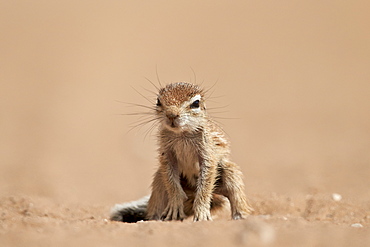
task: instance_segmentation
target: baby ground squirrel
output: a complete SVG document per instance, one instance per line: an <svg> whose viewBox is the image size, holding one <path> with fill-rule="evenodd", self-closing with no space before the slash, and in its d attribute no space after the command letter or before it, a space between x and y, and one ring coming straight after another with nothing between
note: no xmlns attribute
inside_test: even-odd
<svg viewBox="0 0 370 247"><path fill-rule="evenodd" d="M212 220L211 211L223 206L225 202L225 197L230 201L232 219L241 219L247 216L252 210L247 201L244 191L244 185L242 179L242 174L238 166L229 160L229 143L220 127L207 115L205 103L205 91L197 85L183 82L169 84L159 90L157 101L154 113L160 124L158 137L159 151L159 167L154 176L151 195L137 201L115 205L111 212L111 220L127 222L136 222L142 220L182 220L192 215L194 221Z"/></svg>

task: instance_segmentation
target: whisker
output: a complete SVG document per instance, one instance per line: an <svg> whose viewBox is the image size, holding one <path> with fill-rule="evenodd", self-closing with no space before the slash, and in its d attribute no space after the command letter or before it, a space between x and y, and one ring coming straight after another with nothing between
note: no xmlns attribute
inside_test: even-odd
<svg viewBox="0 0 370 247"><path fill-rule="evenodd" d="M191 67L189 68L192 70L194 78L194 83L192 84L197 84L196 75L196 74L193 68ZM191 78L190 81L191 83Z"/></svg>
<svg viewBox="0 0 370 247"><path fill-rule="evenodd" d="M148 106L140 104L132 103L125 102L121 102L119 103L123 103L129 106L130 107L141 107L155 111L157 109L153 106Z"/></svg>
<svg viewBox="0 0 370 247"><path fill-rule="evenodd" d="M213 90L206 98L210 98L211 97L215 90L214 88L217 84L219 79L217 79L215 83L209 88L205 91L206 96L210 90L214 89Z"/></svg>
<svg viewBox="0 0 370 247"><path fill-rule="evenodd" d="M239 120L242 118L236 118L224 117L212 116L212 118L220 119L233 120Z"/></svg>
<svg viewBox="0 0 370 247"><path fill-rule="evenodd" d="M142 89L156 96L156 98L158 94L155 92L150 90L143 87L141 87Z"/></svg>
<svg viewBox="0 0 370 247"><path fill-rule="evenodd" d="M150 112L139 112L135 113L129 113L117 114L120 115L124 115L135 116L139 115L137 116L144 115L155 115L154 113Z"/></svg>
<svg viewBox="0 0 370 247"><path fill-rule="evenodd" d="M146 133L144 137L144 141L149 134L150 136L152 132L159 124L159 122L153 122L150 127L146 132Z"/></svg>
<svg viewBox="0 0 370 247"><path fill-rule="evenodd" d="M221 95L217 96L207 97L207 101L211 100L209 99L214 99L223 98L226 96L224 95ZM215 100L214 102L216 102Z"/></svg>
<svg viewBox="0 0 370 247"><path fill-rule="evenodd" d="M151 104L153 104L153 102L147 97L142 94L132 86L131 87L132 89L141 96L145 99Z"/></svg>
<svg viewBox="0 0 370 247"><path fill-rule="evenodd" d="M215 107L207 108L207 111L210 111L222 109L229 108L229 105L225 105L223 106Z"/></svg>
<svg viewBox="0 0 370 247"><path fill-rule="evenodd" d="M150 120L144 120L140 122L137 123L139 124L136 124L130 128L128 132L132 131L133 129L138 128L138 131L140 131L142 127L149 123L154 122L160 119L160 117L156 117L158 118L148 119Z"/></svg>
<svg viewBox="0 0 370 247"><path fill-rule="evenodd" d="M142 117L138 119L135 121L131 122L131 127L134 123L135 125L138 124L144 124L148 123L157 119L156 117L152 118L154 117L150 117L146 116L147 117Z"/></svg>
<svg viewBox="0 0 370 247"><path fill-rule="evenodd" d="M157 80L161 88L163 87L160 80L158 72L158 68L156 64L156 72ZM159 90L158 89L158 91L159 91Z"/></svg>
<svg viewBox="0 0 370 247"><path fill-rule="evenodd" d="M198 85L201 87L203 87L204 82L204 78L201 83ZM206 93L206 92L205 91L205 93Z"/></svg>
<svg viewBox="0 0 370 247"><path fill-rule="evenodd" d="M220 114L227 113L230 111L220 111L216 112L212 110L214 109L212 109L208 111L208 113L213 114Z"/></svg>
<svg viewBox="0 0 370 247"><path fill-rule="evenodd" d="M151 85L155 87L157 91L158 91L161 89L157 87L151 80L146 77L144 77Z"/></svg>

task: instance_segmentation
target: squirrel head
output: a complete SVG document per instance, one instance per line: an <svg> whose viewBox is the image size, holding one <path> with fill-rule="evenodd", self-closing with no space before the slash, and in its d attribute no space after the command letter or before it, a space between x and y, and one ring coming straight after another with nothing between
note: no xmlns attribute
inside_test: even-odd
<svg viewBox="0 0 370 247"><path fill-rule="evenodd" d="M177 133L187 131L191 132L200 129L204 124L206 113L206 108L204 100L204 91L197 85L184 82L175 82L167 85L159 90L156 107L156 112L163 127L167 128L169 130Z"/></svg>

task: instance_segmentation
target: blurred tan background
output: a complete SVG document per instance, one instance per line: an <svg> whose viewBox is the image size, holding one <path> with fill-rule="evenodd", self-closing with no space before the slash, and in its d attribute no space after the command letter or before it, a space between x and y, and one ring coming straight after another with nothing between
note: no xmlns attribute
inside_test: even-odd
<svg viewBox="0 0 370 247"><path fill-rule="evenodd" d="M0 1L0 194L5 195L23 194L46 197L56 201L84 202L109 206L113 203L135 199L148 193L152 175L156 166L155 136L145 137L145 128L129 131L131 124L138 119L134 116L119 115L141 111L118 101L150 105L132 87L155 101L155 97L145 90L155 90L145 77L157 84L156 69L162 83L178 81L196 81L208 88L214 86L213 101L208 102L209 107L228 106L215 115L226 119L220 119L232 142L232 157L242 168L250 196L272 192L293 195L317 191L325 193L339 193L348 198L370 201L370 62L369 1L94 1Z"/></svg>

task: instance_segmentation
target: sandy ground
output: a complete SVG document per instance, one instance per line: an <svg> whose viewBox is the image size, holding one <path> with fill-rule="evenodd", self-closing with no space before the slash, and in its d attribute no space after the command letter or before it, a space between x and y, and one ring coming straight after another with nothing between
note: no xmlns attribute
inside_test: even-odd
<svg viewBox="0 0 370 247"><path fill-rule="evenodd" d="M370 246L370 39L368 29L370 5L368 1L337 2L285 1L232 1L175 1L129 2L123 1L0 1L0 204L0 246L298 246ZM149 125L132 129L140 120L139 116L120 115L144 111L139 107L133 107L123 102L149 105L155 102L155 89L145 78L158 85L157 73L161 82L186 81L201 83L212 95L207 104L211 114L222 124L232 144L232 158L243 170L247 193L255 211L247 220L230 221L228 209L215 215L213 222L144 222L129 224L108 221L109 211L114 204L137 199L150 193L151 179L156 167L155 129L151 134Z"/></svg>
<svg viewBox="0 0 370 247"><path fill-rule="evenodd" d="M268 196L257 196L251 198L256 212L246 220L232 221L228 219L228 210L217 213L213 222L201 222L193 223L190 219L183 222L152 222L126 223L112 222L107 219L108 206L92 206L81 203L75 204L60 204L53 202L49 199L21 196L11 196L1 198L1 226L0 230L2 246L79 246L83 245L98 246L162 246L240 246L248 245L257 246L273 245L280 246L368 246L370 239L370 229L369 204L343 201L339 202L334 201L330 196L321 194L300 196L294 198L272 194Z"/></svg>

